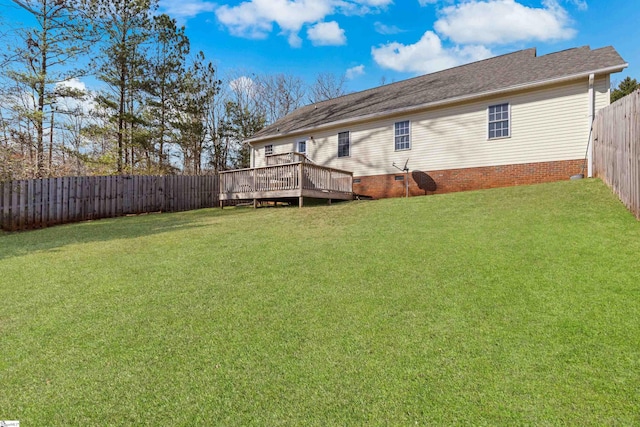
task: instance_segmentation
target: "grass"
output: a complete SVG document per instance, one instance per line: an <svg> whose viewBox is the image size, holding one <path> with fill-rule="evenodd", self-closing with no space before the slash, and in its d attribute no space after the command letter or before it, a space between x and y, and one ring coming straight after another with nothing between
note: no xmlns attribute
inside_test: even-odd
<svg viewBox="0 0 640 427"><path fill-rule="evenodd" d="M0 233L0 419L18 419L25 425L142 425L167 423L178 425L635 425L640 423L640 225L600 181L587 180L416 198L338 204L303 208L208 210L97 221L17 234Z"/></svg>

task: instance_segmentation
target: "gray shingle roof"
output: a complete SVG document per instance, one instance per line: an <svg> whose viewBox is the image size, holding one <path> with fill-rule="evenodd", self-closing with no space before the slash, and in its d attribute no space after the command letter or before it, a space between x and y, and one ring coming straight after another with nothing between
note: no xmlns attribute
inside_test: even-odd
<svg viewBox="0 0 640 427"><path fill-rule="evenodd" d="M612 46L592 50L587 46L539 56L536 55L536 49L532 48L472 63L355 93L318 103L305 106L298 109L255 134L249 141L254 142L340 121L347 121L378 114L382 114L438 102L443 102L495 91L514 89L527 85L605 70L621 71L627 64Z"/></svg>

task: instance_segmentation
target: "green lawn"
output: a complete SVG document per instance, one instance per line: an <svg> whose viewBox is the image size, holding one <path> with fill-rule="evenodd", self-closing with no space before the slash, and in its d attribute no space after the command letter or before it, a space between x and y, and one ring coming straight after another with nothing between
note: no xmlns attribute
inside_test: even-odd
<svg viewBox="0 0 640 427"><path fill-rule="evenodd" d="M640 224L599 180L585 180L417 198L354 202L306 208L231 209L119 218L0 236L0 419L20 420L22 426L81 425L454 425L640 425Z"/></svg>

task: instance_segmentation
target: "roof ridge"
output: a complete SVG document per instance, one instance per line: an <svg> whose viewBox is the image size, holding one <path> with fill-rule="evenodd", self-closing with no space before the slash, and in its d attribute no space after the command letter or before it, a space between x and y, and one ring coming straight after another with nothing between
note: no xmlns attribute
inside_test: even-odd
<svg viewBox="0 0 640 427"><path fill-rule="evenodd" d="M550 52L539 56L537 57L542 58L559 54L564 54L571 51L586 50L592 51L591 50L589 45L585 45L583 46L568 48L563 50L552 52Z"/></svg>
<svg viewBox="0 0 640 427"><path fill-rule="evenodd" d="M403 85L410 84L410 82L423 78L427 76L432 76L458 69L464 67L468 67L475 64L479 64L485 62L495 60L509 56L512 56L528 52L529 51L533 51L533 58L537 57L537 47L532 47L530 48L522 49L517 51L494 56L487 58L459 65L430 73L423 74L398 81L366 89L345 94L338 97L313 103L308 104L302 108L308 107L313 105L316 106L333 101L337 101L352 95L361 94L368 92L374 92L384 88L387 89L395 85Z"/></svg>

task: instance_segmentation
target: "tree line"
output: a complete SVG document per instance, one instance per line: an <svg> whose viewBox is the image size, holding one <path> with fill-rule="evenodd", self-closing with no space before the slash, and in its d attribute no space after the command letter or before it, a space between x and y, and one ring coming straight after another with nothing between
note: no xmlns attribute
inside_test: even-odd
<svg viewBox="0 0 640 427"><path fill-rule="evenodd" d="M265 126L308 102L318 102L345 94L345 77L327 73L319 74L314 83L308 85L299 77L287 74L257 75L235 71L221 78L213 62L201 52L192 52L186 30L167 14L159 13L157 0L12 0L15 6L24 9L34 24L5 31L0 37L6 47L0 57L0 180L72 175L122 174L202 174L233 168L249 167L249 150L243 141ZM82 82L87 77L97 80L100 90L88 90Z"/></svg>

